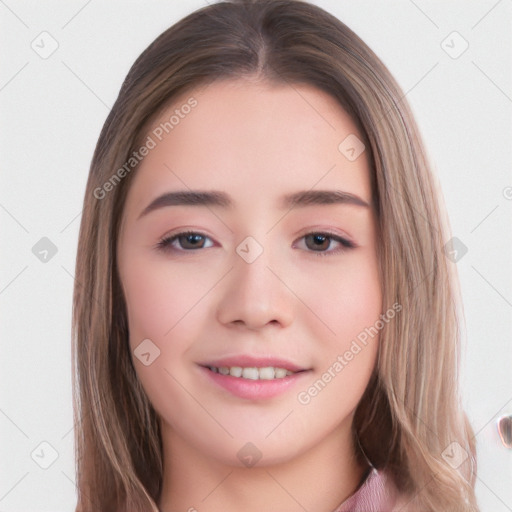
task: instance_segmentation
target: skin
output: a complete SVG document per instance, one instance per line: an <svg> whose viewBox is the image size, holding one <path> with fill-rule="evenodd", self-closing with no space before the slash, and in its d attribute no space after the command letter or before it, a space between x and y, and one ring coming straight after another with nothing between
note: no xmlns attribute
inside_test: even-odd
<svg viewBox="0 0 512 512"><path fill-rule="evenodd" d="M312 385L347 351L360 332L375 323L382 311L382 292L378 273L375 214L371 204L370 171L366 152L351 162L337 148L349 134L358 134L355 124L334 98L308 85L272 85L247 79L218 81L179 98L150 128L158 126L192 95L199 104L147 154L137 170L127 196L118 244L119 274L126 299L132 352L146 338L159 348L160 354L148 367L133 356L136 372L161 421L164 456L164 485L159 507L164 512L193 511L215 512L277 510L284 512L310 510L330 512L355 491L367 469L356 464L350 432L354 411L368 383L376 359L377 335L305 405L297 396ZM277 397L263 400L240 399L215 385L200 370L198 362L238 354L269 355L287 359L308 370L296 385ZM150 202L164 192L190 189L223 191L235 202L231 209L215 206L166 206L139 217ZM282 195L311 189L348 191L370 204L369 208L352 204L313 205L282 209L278 201ZM173 252L156 248L162 238L188 230L203 234L196 249L188 249L175 240ZM344 246L329 237L319 253L307 234L330 232L356 243L356 247L334 252ZM249 264L235 250L250 235L263 247L263 253ZM245 467L236 454L250 441L262 456L254 467Z"/></svg>

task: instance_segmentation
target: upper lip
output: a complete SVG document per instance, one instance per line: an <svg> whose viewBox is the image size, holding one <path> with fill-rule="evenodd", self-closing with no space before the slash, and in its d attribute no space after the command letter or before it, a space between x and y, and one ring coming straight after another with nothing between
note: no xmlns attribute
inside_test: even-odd
<svg viewBox="0 0 512 512"><path fill-rule="evenodd" d="M214 367L218 368L223 367L238 367L247 368L251 367L262 368L267 367L282 368L294 372L302 371L307 369L285 359L273 357L258 357L247 355L239 355L210 360L200 364L200 366L209 367Z"/></svg>

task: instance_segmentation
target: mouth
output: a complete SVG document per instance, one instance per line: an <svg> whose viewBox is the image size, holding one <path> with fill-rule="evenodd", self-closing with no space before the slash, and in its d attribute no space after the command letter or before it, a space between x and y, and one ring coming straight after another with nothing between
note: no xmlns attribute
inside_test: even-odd
<svg viewBox="0 0 512 512"><path fill-rule="evenodd" d="M222 366L218 367L212 366L206 366L212 373L218 373L222 375L251 380L270 380L281 379L306 370L291 371L285 368L268 366L266 367L260 367Z"/></svg>
<svg viewBox="0 0 512 512"><path fill-rule="evenodd" d="M285 360L273 358L259 358L240 356L213 361L209 361L199 365L208 382L228 393L237 397L249 400L255 400L268 399L284 393L301 381L303 376L309 373L312 369L304 368Z"/></svg>

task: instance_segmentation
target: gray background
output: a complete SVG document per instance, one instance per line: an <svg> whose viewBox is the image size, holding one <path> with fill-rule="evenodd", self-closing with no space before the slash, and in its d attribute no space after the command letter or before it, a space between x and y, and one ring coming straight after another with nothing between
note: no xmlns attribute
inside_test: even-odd
<svg viewBox="0 0 512 512"><path fill-rule="evenodd" d="M0 137L2 183L0 193L1 262L0 267L0 372L2 384L0 394L0 512L72 511L75 503L71 391L70 328L73 276L82 203L88 168L99 132L127 72L136 57L161 32L184 15L206 4L205 0L156 2L98 1L45 2L0 0L1 37L0 100L2 126ZM400 0L383 2L319 0L315 2L341 19L369 44L398 79L414 111L445 198L453 233L468 250L457 262L465 308L466 323L462 381L464 402L477 436L479 469L476 492L483 512L512 512L512 450L501 445L495 422L501 414L512 414L512 272L511 215L512 211L511 138L512 85L511 0L453 1Z"/></svg>

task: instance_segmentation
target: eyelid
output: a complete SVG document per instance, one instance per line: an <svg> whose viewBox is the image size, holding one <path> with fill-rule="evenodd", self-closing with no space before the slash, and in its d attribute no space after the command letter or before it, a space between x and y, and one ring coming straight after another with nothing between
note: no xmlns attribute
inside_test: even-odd
<svg viewBox="0 0 512 512"><path fill-rule="evenodd" d="M322 235L340 244L339 248L325 251L303 250L307 253L313 254L315 256L334 256L338 254L344 253L359 246L356 243L352 241L350 237L338 234L338 233L328 229L310 229L299 237L298 240L301 241L310 235Z"/></svg>
<svg viewBox="0 0 512 512"><path fill-rule="evenodd" d="M177 239L181 236L188 235L198 235L213 242L212 246L206 248L210 248L216 244L215 240L210 236L203 232L199 230L190 229L182 228L178 230L165 235L159 239L155 246L156 250L167 251L171 251L177 253L186 253L199 252L199 250L205 248L191 249L178 249L174 248L171 244Z"/></svg>
<svg viewBox="0 0 512 512"><path fill-rule="evenodd" d="M359 246L358 245L353 238L348 233L344 231L333 227L321 226L312 226L298 232L298 238L301 238L311 234L320 234L328 236L337 239L341 239L355 247Z"/></svg>

